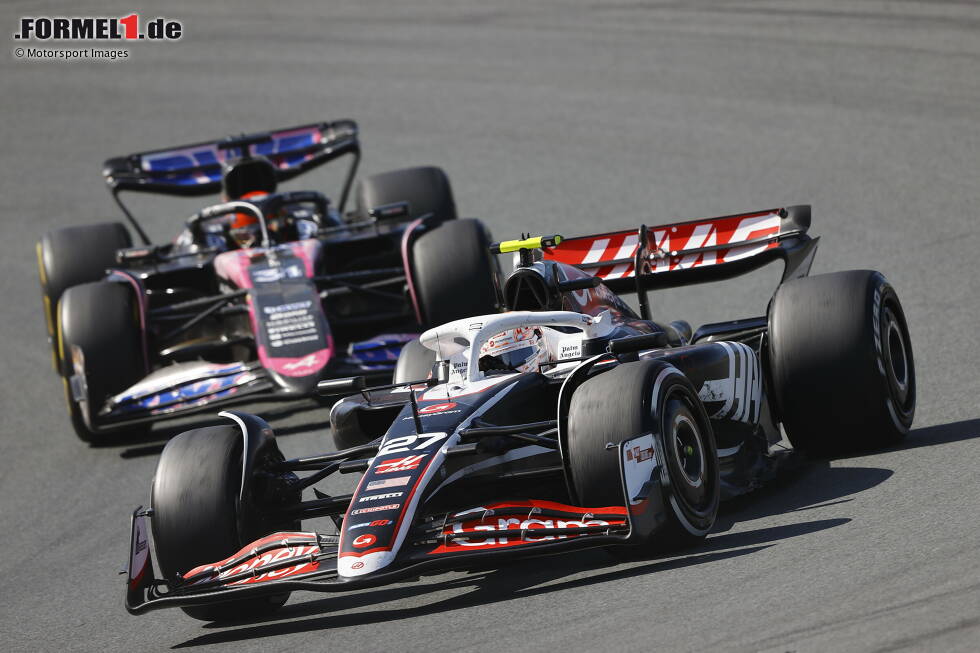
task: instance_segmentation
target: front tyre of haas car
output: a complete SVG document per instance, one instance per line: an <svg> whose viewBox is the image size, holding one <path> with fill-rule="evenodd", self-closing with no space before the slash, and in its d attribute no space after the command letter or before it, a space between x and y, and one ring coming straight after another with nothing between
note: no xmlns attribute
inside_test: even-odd
<svg viewBox="0 0 980 653"><path fill-rule="evenodd" d="M172 581L197 566L225 559L267 532L250 500L250 483L245 483L245 500L241 500L243 438L240 428L228 425L202 428L182 433L168 442L161 455L153 482L151 500L152 509L151 528L159 566L165 579ZM207 622L249 618L269 614L283 605L290 595L285 593L182 609L190 616Z"/></svg>
<svg viewBox="0 0 980 653"><path fill-rule="evenodd" d="M98 413L107 399L133 385L145 374L144 355L133 290L125 284L100 281L69 287L60 298L57 317L57 340L68 409L72 425L78 437L85 442L95 444L114 436L138 437L149 431L149 425L132 426L120 431L105 431L97 428ZM84 407L77 394L78 390L84 390Z"/></svg>
<svg viewBox="0 0 980 653"><path fill-rule="evenodd" d="M712 428L696 392L688 379L674 367L661 361L645 360L621 365L586 381L572 395L568 416L568 460L573 488L582 507L624 505L617 447L608 447L645 433L653 433L664 456L669 485L665 490L666 520L644 543L635 547L616 547L610 551L632 557L687 548L703 540L714 525L720 501L719 463Z"/></svg>
<svg viewBox="0 0 980 653"><path fill-rule="evenodd" d="M916 399L916 385L912 348L905 316L896 292L879 272L862 269L813 276L790 281L779 287L769 307L769 350L777 411L793 447L817 454L832 454L893 445L905 438L913 421Z"/></svg>

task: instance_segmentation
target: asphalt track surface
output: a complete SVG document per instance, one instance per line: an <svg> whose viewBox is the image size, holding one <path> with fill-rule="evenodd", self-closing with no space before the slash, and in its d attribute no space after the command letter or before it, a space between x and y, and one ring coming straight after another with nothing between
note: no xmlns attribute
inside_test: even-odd
<svg viewBox="0 0 980 653"><path fill-rule="evenodd" d="M186 36L177 44L137 43L126 62L31 63L1 56L0 258L2 377L0 460L0 650L35 650L457 650L975 650L980 644L980 436L977 251L980 247L980 7L968 2L613 1L609 2L397 2L211 3L153 4L153 13L183 20ZM168 427L149 440L89 449L70 430L43 334L33 246L45 229L117 216L98 174L105 157L224 134L350 116L363 125L364 173L433 162L450 171L462 213L484 218L501 238L527 231L567 235L801 203L814 205L812 233L822 237L814 273L853 268L879 268L897 288L906 309L915 346L920 396L915 427L905 446L876 454L807 463L796 475L724 509L715 532L699 550L668 558L623 564L597 550L475 574L453 573L350 595L295 594L285 609L269 619L214 628L171 610L132 618L121 607L130 510L149 499L149 485ZM776 275L757 273L740 281L653 297L658 316L699 321L761 314ZM329 447L324 411L308 403L257 406L278 430L287 456ZM169 240L191 208L180 200L143 203L152 236ZM0 27L12 33L21 15L63 15L67 6L52 2L4 2ZM67 14L126 16L133 3L75 2Z"/></svg>

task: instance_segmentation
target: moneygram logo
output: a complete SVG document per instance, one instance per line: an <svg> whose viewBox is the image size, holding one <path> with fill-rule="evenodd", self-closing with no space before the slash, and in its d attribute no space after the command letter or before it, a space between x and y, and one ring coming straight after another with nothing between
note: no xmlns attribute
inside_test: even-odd
<svg viewBox="0 0 980 653"><path fill-rule="evenodd" d="M142 21L137 13L121 17L21 17L19 29L12 37L16 40L43 41L97 41L130 40L175 41L180 39L183 34L183 24L179 21L159 17Z"/></svg>

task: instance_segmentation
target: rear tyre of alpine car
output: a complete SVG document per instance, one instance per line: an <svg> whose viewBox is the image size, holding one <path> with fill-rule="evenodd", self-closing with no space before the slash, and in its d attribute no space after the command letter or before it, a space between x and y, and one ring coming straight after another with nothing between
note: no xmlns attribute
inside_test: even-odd
<svg viewBox="0 0 980 653"><path fill-rule="evenodd" d="M62 373L62 365L59 358L56 332L58 303L63 293L69 288L80 284L97 281L105 276L106 269L116 264L116 253L118 249L131 247L132 242L126 227L117 221L87 225L66 227L47 232L37 244L36 250L43 305L48 335L52 344L53 363L57 372Z"/></svg>
<svg viewBox="0 0 980 653"><path fill-rule="evenodd" d="M131 288L124 284L105 281L76 285L66 290L59 301L57 319L57 341L69 413L74 430L80 439L93 444L113 434L136 436L149 432L149 425L130 426L116 432L97 430L98 414L107 399L131 386L145 375L144 355L135 297ZM77 395L79 391L83 392L82 402Z"/></svg>
<svg viewBox="0 0 980 653"><path fill-rule="evenodd" d="M369 219L371 210L384 206L401 202L408 202L409 217L413 220L431 213L437 222L457 219L457 213L453 195L448 177L442 169L432 166L424 166L394 170L370 176L360 181L356 193L356 215L361 219Z"/></svg>
<svg viewBox="0 0 980 653"><path fill-rule="evenodd" d="M490 237L482 223L474 219L461 219L444 223L438 227L421 235L413 244L413 257L414 285L423 323L428 326L436 326L457 319L497 312L497 289L498 269L489 251Z"/></svg>
<svg viewBox="0 0 980 653"><path fill-rule="evenodd" d="M212 426L182 433L169 441L162 452L152 485L151 504L152 508L151 527L158 562L164 578L170 583L197 566L225 559L264 534L257 526L258 519L247 502L241 502L243 435L237 426ZM288 593L182 608L190 617L206 621L242 619L268 614L282 606L289 597Z"/></svg>
<svg viewBox="0 0 980 653"><path fill-rule="evenodd" d="M916 399L914 360L906 319L895 290L878 271L852 270L803 278L787 282L778 289L769 308L769 354L777 412L793 447L819 454L830 454L892 445L904 439L913 421Z"/></svg>
<svg viewBox="0 0 980 653"><path fill-rule="evenodd" d="M585 508L624 504L617 446L622 441L652 432L665 459L656 461L666 467L669 484L664 493L668 519L641 546L624 550L631 555L671 551L689 547L703 540L714 525L720 501L719 463L711 424L691 383L679 370L664 362L645 360L621 365L586 381L572 395L568 416L568 464L577 501Z"/></svg>

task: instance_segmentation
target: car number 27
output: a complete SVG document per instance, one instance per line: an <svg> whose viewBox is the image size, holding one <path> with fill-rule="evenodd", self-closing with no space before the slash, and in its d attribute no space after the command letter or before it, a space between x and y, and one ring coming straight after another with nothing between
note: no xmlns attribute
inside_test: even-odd
<svg viewBox="0 0 980 653"><path fill-rule="evenodd" d="M385 455L406 452L411 449L418 450L422 450L426 449L433 444L446 438L448 434L444 432L438 433L425 433L421 434L396 437L385 443L379 450L377 455ZM416 446L411 446L417 442Z"/></svg>

